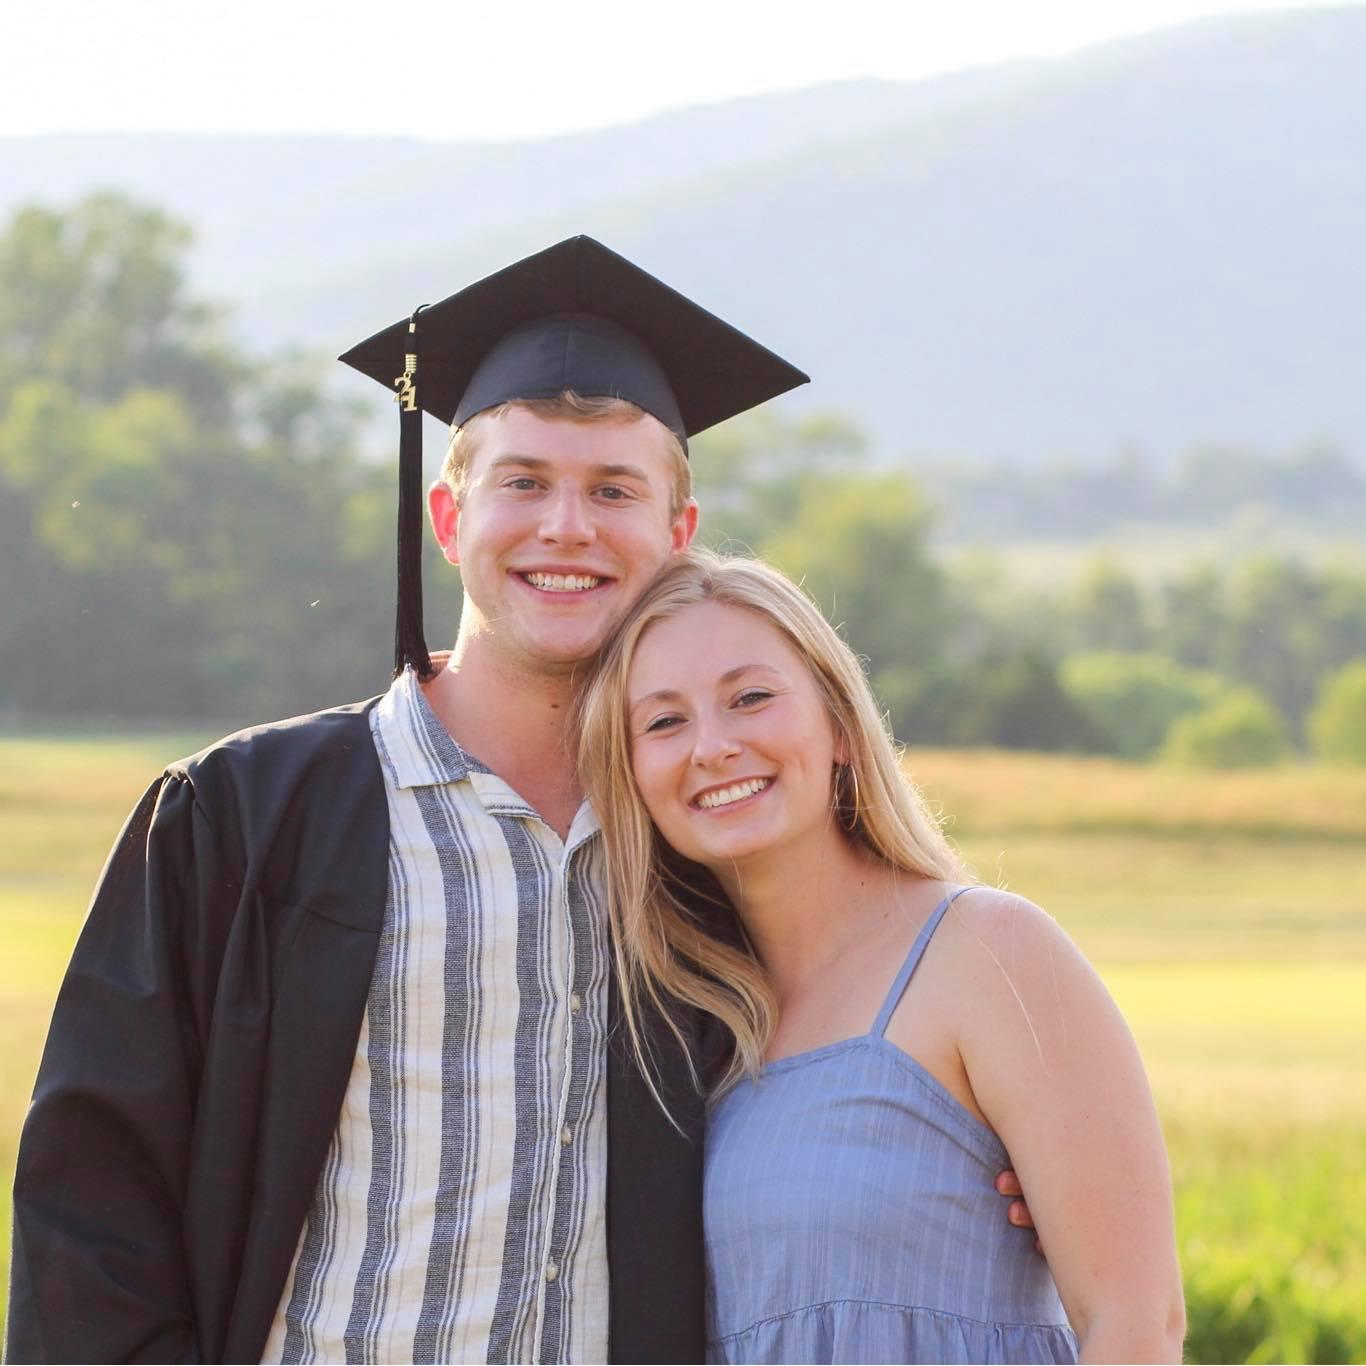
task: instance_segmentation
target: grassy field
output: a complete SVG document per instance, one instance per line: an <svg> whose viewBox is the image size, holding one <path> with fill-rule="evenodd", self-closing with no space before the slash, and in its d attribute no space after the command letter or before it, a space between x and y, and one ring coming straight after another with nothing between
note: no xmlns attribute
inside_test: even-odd
<svg viewBox="0 0 1366 1366"><path fill-rule="evenodd" d="M1008 885L1051 909L1095 961L1128 1016L1149 1065L1171 1148L1191 1324L1190 1361L1366 1361L1366 774L1290 767L1258 773L1201 775L1094 760L975 752L912 752L908 762L979 876ZM162 762L208 739L189 735L118 742L0 739L0 1165L8 1172L51 1002L90 889L126 811ZM0 1215L0 1250L8 1250L7 1208Z"/></svg>
<svg viewBox="0 0 1366 1366"><path fill-rule="evenodd" d="M952 565L975 564L987 559L1007 570L1012 584L1047 590L1075 580L1098 558L1122 565L1125 571L1150 587L1189 570L1193 563L1206 563L1237 570L1249 562L1272 554L1318 568L1337 566L1357 570L1366 562L1360 536L1351 528L1328 529L1310 525L1297 527L1251 507L1230 525L1204 528L1137 521L1127 526L1107 525L1091 538L991 539L986 547L970 525L941 544L942 555Z"/></svg>

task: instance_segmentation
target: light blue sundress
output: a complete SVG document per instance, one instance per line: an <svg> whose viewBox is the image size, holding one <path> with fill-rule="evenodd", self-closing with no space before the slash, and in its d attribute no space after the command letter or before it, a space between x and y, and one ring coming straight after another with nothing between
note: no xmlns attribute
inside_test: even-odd
<svg viewBox="0 0 1366 1366"><path fill-rule="evenodd" d="M1034 1233L1008 1224L993 1178L1011 1164L1003 1144L914 1059L884 1037L888 1022L958 888L938 905L920 932L869 1034L769 1063L756 1082L744 1080L717 1100L708 1118L705 1179L709 1361L740 1363L995 1362L1074 1362L1078 1350L1047 1265L1034 1249Z"/></svg>

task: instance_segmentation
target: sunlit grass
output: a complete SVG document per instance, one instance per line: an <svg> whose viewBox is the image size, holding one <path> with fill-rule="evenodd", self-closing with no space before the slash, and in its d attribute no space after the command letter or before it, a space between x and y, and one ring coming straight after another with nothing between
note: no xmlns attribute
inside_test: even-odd
<svg viewBox="0 0 1366 1366"><path fill-rule="evenodd" d="M1186 1281L1189 1328L1186 1353L1189 1361L1361 1362L1366 1357L1366 1130L1361 1125L1319 1124L1286 1133L1273 1120L1269 1142L1255 1129L1220 1130L1204 1122L1189 1130L1167 1125L1177 1193L1178 1238ZM1281 1094L1279 1104L1288 1107L1295 1097Z"/></svg>
<svg viewBox="0 0 1366 1366"><path fill-rule="evenodd" d="M1271 554L1292 558L1308 566L1353 568L1366 562L1361 537L1343 529L1291 525L1250 508L1230 525L1209 527L1192 525L1163 527L1139 520L1130 525L1107 525L1093 538L994 541L985 554L980 541L963 535L945 547L949 564L980 564L984 559L1004 568L1012 585L1046 591L1074 582L1097 557L1118 565L1149 588L1184 573L1197 561L1234 567Z"/></svg>
<svg viewBox="0 0 1366 1366"><path fill-rule="evenodd" d="M1144 1053L1169 1141L1190 1313L1192 1361L1366 1360L1366 775L1291 767L1259 774L1201 775L1055 756L927 751L911 754L912 769L953 819L952 831L979 877L1008 885L1050 909L1091 956L1124 1010ZM0 1175L9 1172L52 1001L95 878L128 810L161 766L212 738L201 735L102 741L0 740ZM0 1206L0 1258L8 1252L8 1205Z"/></svg>
<svg viewBox="0 0 1366 1366"><path fill-rule="evenodd" d="M962 838L990 831L1086 834L1243 834L1271 841L1366 839L1366 771L1291 764L1259 770L1227 772L1195 772L1155 764L1141 765L1107 758L976 750L922 750L911 747L906 754L907 768L936 809L947 818L949 833Z"/></svg>
<svg viewBox="0 0 1366 1366"><path fill-rule="evenodd" d="M1006 831L965 835L958 847L979 879L1015 890L1050 911L1090 956L1098 960L1161 961L1366 957L1366 844L1305 839L1290 847L1241 835L1062 834Z"/></svg>

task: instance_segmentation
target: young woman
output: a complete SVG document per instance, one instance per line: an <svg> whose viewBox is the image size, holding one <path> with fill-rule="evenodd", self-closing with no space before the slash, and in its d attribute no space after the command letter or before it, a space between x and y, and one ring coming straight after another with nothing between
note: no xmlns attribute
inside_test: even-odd
<svg viewBox="0 0 1366 1366"><path fill-rule="evenodd" d="M1168 1170L1158 1121L1136 1048L1106 989L1056 923L1020 896L972 884L901 768L857 659L795 585L762 563L692 553L669 567L611 639L580 705L580 771L604 826L623 1010L634 1047L649 1053L636 1025L643 1000L701 1008L723 1025L728 1054L717 1070L707 1132L705 1200L711 1359L736 1362L1067 1361L1179 1361L1184 1322ZM1018 1171L1049 1260L1035 1253L1033 1234L1002 1221L992 1178L1007 1165Z"/></svg>

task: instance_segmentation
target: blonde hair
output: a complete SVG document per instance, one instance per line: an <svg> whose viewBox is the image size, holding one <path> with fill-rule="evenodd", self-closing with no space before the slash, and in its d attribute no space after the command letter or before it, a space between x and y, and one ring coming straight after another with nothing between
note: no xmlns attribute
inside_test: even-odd
<svg viewBox="0 0 1366 1366"><path fill-rule="evenodd" d="M594 676L579 696L576 711L579 774L603 826L613 950L623 1014L634 1051L658 1100L642 1017L647 1006L658 1012L686 1050L676 1007L694 1007L718 1019L734 1040L729 1062L715 1089L757 1074L778 1018L774 993L729 901L711 871L680 856L663 841L648 815L633 774L627 684L638 645L650 627L704 601L750 610L780 631L803 657L820 691L848 762L838 765L832 781L832 810L847 838L894 868L925 878L967 881L964 869L919 794L903 773L898 754L858 658L799 587L765 562L693 550L672 560L602 647Z"/></svg>
<svg viewBox="0 0 1366 1366"><path fill-rule="evenodd" d="M565 420L578 423L603 421L625 423L637 421L649 415L635 403L613 396L583 396L570 388L557 395L543 398L514 399L476 414L459 427L452 427L440 477L450 488L457 502L461 502L467 486L468 470L477 446L477 436L482 423L501 418L515 408L523 408L546 420ZM666 447L669 458L672 489L670 516L676 519L691 496L691 469L682 442L671 429L659 423L666 436Z"/></svg>

